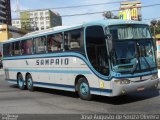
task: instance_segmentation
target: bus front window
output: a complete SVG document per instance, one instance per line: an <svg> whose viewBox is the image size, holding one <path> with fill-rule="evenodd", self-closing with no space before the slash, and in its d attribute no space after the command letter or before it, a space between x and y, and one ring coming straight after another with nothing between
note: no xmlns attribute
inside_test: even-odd
<svg viewBox="0 0 160 120"><path fill-rule="evenodd" d="M112 67L114 71L121 72L128 72L132 73L136 72L149 71L155 68L156 68L156 63L155 56L153 38L152 40L151 35L149 29L147 25L114 25L116 26L111 26L109 27L109 31L112 36L113 47L112 54Z"/></svg>
<svg viewBox="0 0 160 120"><path fill-rule="evenodd" d="M111 35L112 33L113 40L117 40L122 41L132 39L137 39L135 40L142 39L146 39L151 38L151 33L150 35L149 27L146 25L135 25L129 24L131 25L117 25L111 26L109 27L110 31Z"/></svg>
<svg viewBox="0 0 160 120"><path fill-rule="evenodd" d="M133 42L119 42L121 43L117 43L114 45L113 56L113 68L115 71L132 69L137 59L136 56L136 50L135 43Z"/></svg>

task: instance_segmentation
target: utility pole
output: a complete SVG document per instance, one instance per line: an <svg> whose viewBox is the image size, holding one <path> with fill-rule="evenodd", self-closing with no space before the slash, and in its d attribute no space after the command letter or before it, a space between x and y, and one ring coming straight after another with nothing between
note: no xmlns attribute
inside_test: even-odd
<svg viewBox="0 0 160 120"><path fill-rule="evenodd" d="M17 18L20 18L20 14L19 11L20 13L19 1L20 0L16 0L16 8Z"/></svg>
<svg viewBox="0 0 160 120"><path fill-rule="evenodd" d="M154 36L156 39L156 30L157 20L152 20L151 23L152 27L153 25L154 32Z"/></svg>

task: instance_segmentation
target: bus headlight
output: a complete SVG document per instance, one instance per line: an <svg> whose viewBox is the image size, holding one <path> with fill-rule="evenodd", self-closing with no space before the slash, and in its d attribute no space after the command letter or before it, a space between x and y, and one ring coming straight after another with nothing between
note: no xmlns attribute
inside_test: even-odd
<svg viewBox="0 0 160 120"><path fill-rule="evenodd" d="M121 79L119 80L118 80L113 81L117 84L130 84L130 80L126 79Z"/></svg>
<svg viewBox="0 0 160 120"><path fill-rule="evenodd" d="M154 80L158 78L158 76L159 75L155 74L153 76L152 74L151 80Z"/></svg>

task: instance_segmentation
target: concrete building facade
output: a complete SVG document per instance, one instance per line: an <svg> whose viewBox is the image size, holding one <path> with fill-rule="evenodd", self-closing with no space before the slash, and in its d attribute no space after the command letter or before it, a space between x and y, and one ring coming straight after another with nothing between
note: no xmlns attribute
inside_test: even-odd
<svg viewBox="0 0 160 120"><path fill-rule="evenodd" d="M19 28L21 28L21 20L12 20L12 26Z"/></svg>
<svg viewBox="0 0 160 120"><path fill-rule="evenodd" d="M54 12L50 10L38 10L34 11L26 11L20 12L20 23L19 20L12 20L13 27L14 26L18 28L20 28L24 30L31 31L42 30L57 26L61 26L62 25L62 21L61 16L57 13Z"/></svg>
<svg viewBox="0 0 160 120"><path fill-rule="evenodd" d="M1 42L5 42L5 41L10 39L11 38L16 38L21 37L26 34L26 32L22 30L12 26L6 24L2 24L1 26L0 24L0 44Z"/></svg>
<svg viewBox="0 0 160 120"><path fill-rule="evenodd" d="M0 24L6 24L11 25L11 13L10 0L0 0Z"/></svg>

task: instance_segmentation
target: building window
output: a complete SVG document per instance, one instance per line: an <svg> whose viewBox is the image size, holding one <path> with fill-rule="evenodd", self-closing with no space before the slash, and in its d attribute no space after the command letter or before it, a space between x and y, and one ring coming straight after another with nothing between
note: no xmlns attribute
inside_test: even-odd
<svg viewBox="0 0 160 120"><path fill-rule="evenodd" d="M38 21L38 17L37 18L36 16L35 21Z"/></svg>
<svg viewBox="0 0 160 120"><path fill-rule="evenodd" d="M48 25L49 27L50 23L49 21L48 21L46 21L46 25Z"/></svg>
<svg viewBox="0 0 160 120"><path fill-rule="evenodd" d="M48 16L49 14L49 12L45 12L45 15Z"/></svg>
<svg viewBox="0 0 160 120"><path fill-rule="evenodd" d="M62 43L63 40L61 32L60 34L51 35L47 36L47 40L48 46L47 45L48 52L60 51L63 50L63 41Z"/></svg>
<svg viewBox="0 0 160 120"><path fill-rule="evenodd" d="M35 44L35 53L45 53L46 51L46 37L44 36L45 37L40 37L34 38Z"/></svg>
<svg viewBox="0 0 160 120"><path fill-rule="evenodd" d="M44 19L41 15L40 20L44 20Z"/></svg>
<svg viewBox="0 0 160 120"><path fill-rule="evenodd" d="M43 16L43 12L40 12L40 15Z"/></svg>
<svg viewBox="0 0 160 120"><path fill-rule="evenodd" d="M30 17L33 17L33 13L30 13Z"/></svg>
<svg viewBox="0 0 160 120"><path fill-rule="evenodd" d="M23 55L28 54L33 54L34 53L33 50L33 43L32 39L28 39L28 40L21 41L21 45L22 49L21 47L22 54L25 54Z"/></svg>
<svg viewBox="0 0 160 120"><path fill-rule="evenodd" d="M46 20L49 20L49 17L46 17Z"/></svg>
<svg viewBox="0 0 160 120"><path fill-rule="evenodd" d="M30 21L33 21L33 18L30 18Z"/></svg>
<svg viewBox="0 0 160 120"><path fill-rule="evenodd" d="M38 15L38 13L34 13L34 16L37 17Z"/></svg>
<svg viewBox="0 0 160 120"><path fill-rule="evenodd" d="M46 29L49 29L51 27L47 26L46 25Z"/></svg>
<svg viewBox="0 0 160 120"><path fill-rule="evenodd" d="M44 25L44 22L41 22L41 25Z"/></svg>

